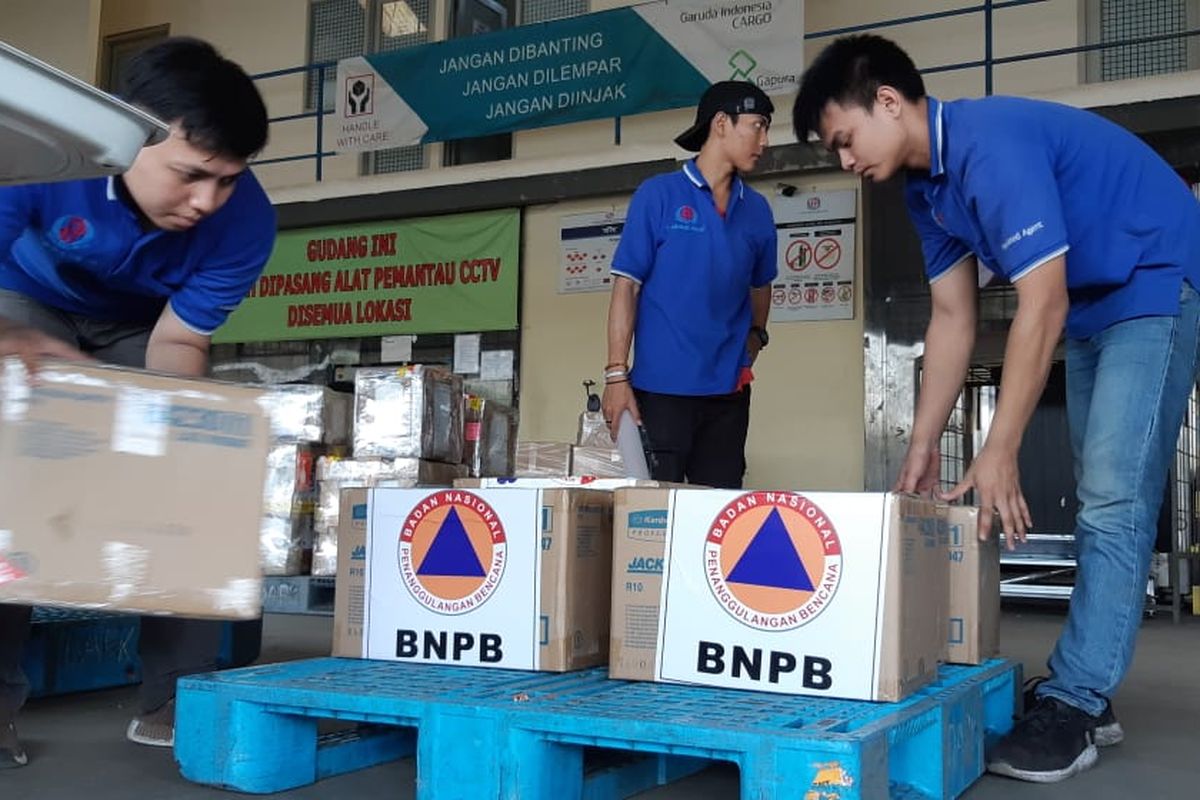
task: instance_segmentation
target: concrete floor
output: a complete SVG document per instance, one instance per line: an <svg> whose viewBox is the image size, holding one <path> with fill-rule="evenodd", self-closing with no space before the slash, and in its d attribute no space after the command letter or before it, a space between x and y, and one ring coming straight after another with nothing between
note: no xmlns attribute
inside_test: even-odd
<svg viewBox="0 0 1200 800"><path fill-rule="evenodd" d="M1125 744L1104 751L1096 769L1058 786L1034 786L985 776L963 796L968 800L1023 798L1155 800L1198 796L1200 784L1200 622L1189 617L1180 627L1162 616L1146 621L1134 667L1114 704L1128 736ZM123 689L30 702L19 724L33 761L27 768L0 773L0 800L80 799L95 800L211 800L234 795L189 783L180 777L169 752L130 745L122 738L135 692ZM274 797L304 799L372 796L401 800L414 796L414 766L407 760L329 780ZM1061 623L1061 612L1051 609L1007 609L1001 627L1005 654L1024 663L1027 676L1039 673ZM265 627L264 658L274 661L328 653L330 626L328 618L269 616ZM711 769L678 783L640 796L641 800L731 800L739 794L735 767Z"/></svg>

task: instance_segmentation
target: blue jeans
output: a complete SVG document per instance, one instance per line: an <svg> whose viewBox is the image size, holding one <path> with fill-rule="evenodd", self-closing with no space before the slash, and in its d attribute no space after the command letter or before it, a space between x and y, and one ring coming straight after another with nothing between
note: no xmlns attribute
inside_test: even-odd
<svg viewBox="0 0 1200 800"><path fill-rule="evenodd" d="M1080 508L1076 517L1077 576L1065 627L1049 660L1051 678L1038 688L1038 696L1053 696L1094 716L1099 715L1129 669L1141 620L1159 511L1185 408L1196 379L1198 341L1200 337L1200 295L1184 281L1178 317L1144 317L1118 323L1088 339L1067 340L1067 412L1075 464Z"/></svg>

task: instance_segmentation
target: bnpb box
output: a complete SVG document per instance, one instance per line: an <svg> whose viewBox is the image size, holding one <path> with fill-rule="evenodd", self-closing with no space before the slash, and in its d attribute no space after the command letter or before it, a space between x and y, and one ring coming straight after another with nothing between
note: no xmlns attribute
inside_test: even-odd
<svg viewBox="0 0 1200 800"><path fill-rule="evenodd" d="M774 692L868 700L899 700L932 680L945 643L948 599L945 510L930 502L893 494L764 492L628 488L615 492L613 599L610 675L615 678L686 683Z"/></svg>

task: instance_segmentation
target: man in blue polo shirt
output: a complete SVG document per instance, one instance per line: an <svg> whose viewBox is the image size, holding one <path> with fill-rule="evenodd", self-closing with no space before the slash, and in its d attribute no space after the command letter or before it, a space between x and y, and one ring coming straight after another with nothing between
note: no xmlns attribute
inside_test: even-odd
<svg viewBox="0 0 1200 800"><path fill-rule="evenodd" d="M975 337L977 274L992 273L1013 283L1019 302L1009 333L997 410L986 442L947 499L957 499L974 488L981 510L981 536L987 536L996 513L1010 549L1033 524L1018 481L1017 454L1025 427L1039 399L1065 322L1068 419L1078 478L1077 578L1064 630L1049 661L1051 676L1036 688L1037 703L989 755L990 771L1038 783L1060 781L1094 764L1098 745L1114 744L1123 737L1109 702L1132 661L1159 509L1186 402L1196 379L1200 299L1200 208L1184 183L1163 160L1133 134L1089 112L1046 102L1004 97L942 102L926 95L921 77L907 54L885 38L864 35L838 39L819 55L805 75L793 116L799 137L815 132L847 169L877 182L906 171L908 208L922 243L932 297L921 386L909 450L895 489L931 491L939 478L938 442L968 367Z"/></svg>
<svg viewBox="0 0 1200 800"><path fill-rule="evenodd" d="M614 278L608 320L608 352L602 408L614 439L624 410L644 428L653 457L652 478L740 489L745 471L744 447L749 423L751 365L768 342L766 327L770 304L770 283L776 275L776 230L767 199L744 184L741 175L752 170L767 145L773 103L755 84L728 80L711 86L700 100L694 125L674 140L686 150L700 153L676 172L647 179L633 195L611 270ZM632 369L627 365L631 342L635 351Z"/></svg>
<svg viewBox="0 0 1200 800"><path fill-rule="evenodd" d="M166 141L143 149L127 172L115 178L0 188L0 355L20 355L33 367L40 358L88 356L106 362L190 376L207 373L209 338L249 290L263 268L273 246L276 219L268 198L247 167L247 159L265 146L268 122L265 107L252 81L236 64L221 57L210 45L193 39L168 39L137 56L129 66L123 93L126 100L172 125ZM209 621L146 617L139 635L143 672L140 715L131 722L126 736L136 742L165 747L173 743L175 681L179 676L215 668L221 641L221 624ZM28 761L13 724L29 688L20 667L22 646L29 632L30 608L0 604L0 768L24 765Z"/></svg>

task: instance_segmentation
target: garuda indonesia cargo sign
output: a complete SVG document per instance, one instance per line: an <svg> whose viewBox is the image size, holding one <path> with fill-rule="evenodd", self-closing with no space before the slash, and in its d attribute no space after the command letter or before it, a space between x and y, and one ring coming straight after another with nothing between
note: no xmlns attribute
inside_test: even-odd
<svg viewBox="0 0 1200 800"><path fill-rule="evenodd" d="M773 95L796 91L803 66L803 0L687 0L645 4L339 61L334 146L339 151L365 151L693 106L709 83L730 79L752 81Z"/></svg>

